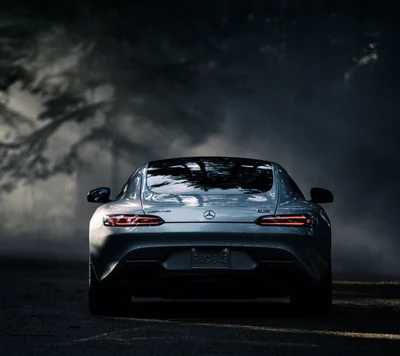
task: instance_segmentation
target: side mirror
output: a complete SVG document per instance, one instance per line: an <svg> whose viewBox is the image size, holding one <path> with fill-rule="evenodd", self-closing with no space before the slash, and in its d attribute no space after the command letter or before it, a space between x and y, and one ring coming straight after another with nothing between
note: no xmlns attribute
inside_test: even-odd
<svg viewBox="0 0 400 356"><path fill-rule="evenodd" d="M332 193L328 190L321 188L312 188L310 192L311 194L311 202L318 203L318 204L327 203L333 202L334 198Z"/></svg>
<svg viewBox="0 0 400 356"><path fill-rule="evenodd" d="M110 201L110 196L111 190L107 187L102 187L91 190L87 195L87 200L88 202L99 203L106 203Z"/></svg>

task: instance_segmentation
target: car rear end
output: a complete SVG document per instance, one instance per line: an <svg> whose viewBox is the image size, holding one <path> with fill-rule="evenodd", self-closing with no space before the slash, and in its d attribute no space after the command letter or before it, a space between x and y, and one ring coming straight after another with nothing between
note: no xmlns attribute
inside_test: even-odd
<svg viewBox="0 0 400 356"><path fill-rule="evenodd" d="M245 159L212 157L200 158L190 158L150 162L142 168L121 199L101 207L92 219L90 238L92 264L97 280L105 287L121 286L131 294L140 297L183 298L248 298L286 296L303 281L320 282L324 277L330 257L330 230L319 216L320 211L294 194L291 198L282 193L286 181L279 172L279 166L271 162Z"/></svg>

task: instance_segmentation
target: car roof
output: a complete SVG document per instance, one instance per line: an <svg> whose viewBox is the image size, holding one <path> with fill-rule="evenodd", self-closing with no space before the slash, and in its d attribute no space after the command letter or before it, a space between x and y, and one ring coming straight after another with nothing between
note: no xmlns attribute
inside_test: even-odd
<svg viewBox="0 0 400 356"><path fill-rule="evenodd" d="M163 159L157 160L153 160L148 162L149 164L154 163L159 163L166 162L164 163L180 161L197 160L224 159L247 160L245 161L263 162L269 164L275 164L275 163L268 160L261 159L255 158L240 157L228 156L190 156L186 157L180 157Z"/></svg>

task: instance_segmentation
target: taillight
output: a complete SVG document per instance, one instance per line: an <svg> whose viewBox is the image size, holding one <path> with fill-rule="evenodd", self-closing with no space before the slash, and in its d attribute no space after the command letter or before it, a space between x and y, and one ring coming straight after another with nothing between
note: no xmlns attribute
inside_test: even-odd
<svg viewBox="0 0 400 356"><path fill-rule="evenodd" d="M316 220L314 217L306 215L282 215L278 216L267 216L258 218L255 223L262 226L281 226L302 227L312 227L316 226Z"/></svg>
<svg viewBox="0 0 400 356"><path fill-rule="evenodd" d="M105 226L117 227L138 226L157 226L163 224L164 222L162 219L156 216L146 215L131 215L121 214L119 215L106 215L103 222Z"/></svg>

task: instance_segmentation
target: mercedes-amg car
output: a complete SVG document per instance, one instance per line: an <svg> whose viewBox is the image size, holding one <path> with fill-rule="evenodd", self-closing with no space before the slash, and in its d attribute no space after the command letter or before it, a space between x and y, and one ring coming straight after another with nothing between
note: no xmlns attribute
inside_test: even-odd
<svg viewBox="0 0 400 356"><path fill-rule="evenodd" d="M331 257L331 225L327 214L319 204L333 202L332 192L321 188L311 188L311 200L306 199L296 183L279 164L264 160L228 157L187 157L146 162L134 171L115 198L110 201L110 188L103 187L88 192L87 201L103 204L98 207L90 221L89 308L94 315L124 310L130 306L131 298L188 299L250 299L288 296L296 310L323 315L329 314L332 302Z"/></svg>

